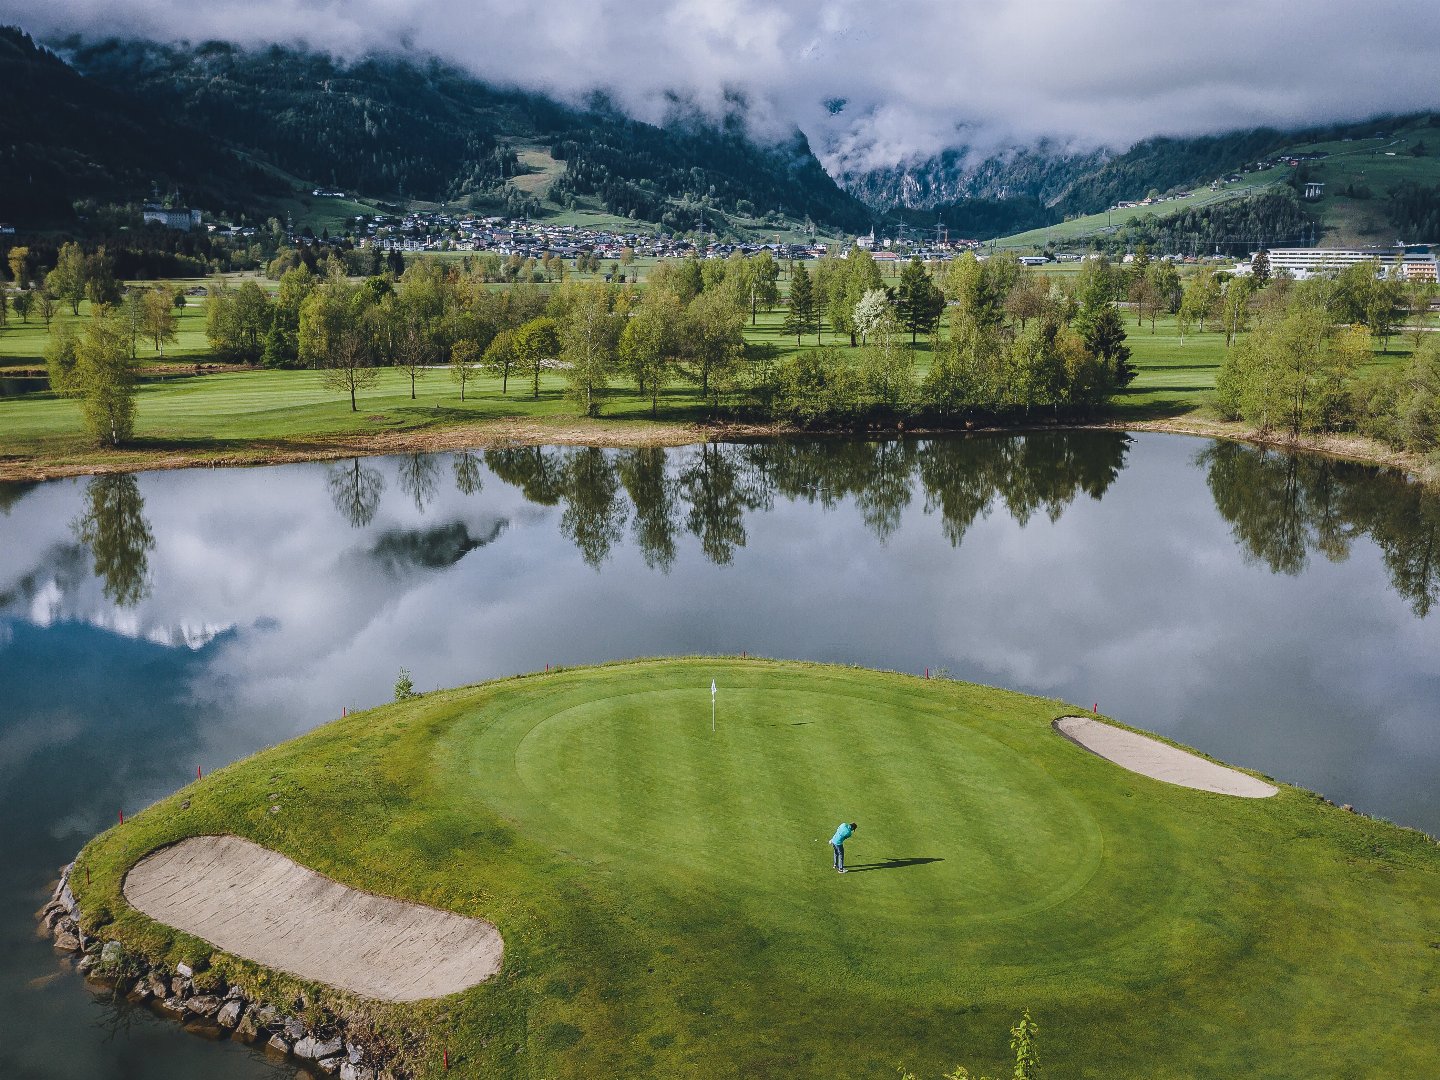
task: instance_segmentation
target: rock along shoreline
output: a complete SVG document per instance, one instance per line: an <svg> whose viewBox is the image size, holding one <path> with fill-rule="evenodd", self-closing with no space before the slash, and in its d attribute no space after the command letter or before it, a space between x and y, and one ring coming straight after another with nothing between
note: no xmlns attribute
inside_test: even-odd
<svg viewBox="0 0 1440 1080"><path fill-rule="evenodd" d="M255 993L209 973L200 974L183 961L172 968L127 950L119 940L106 940L86 934L81 924L79 905L69 886L73 863L62 868L48 902L36 913L39 936L50 939L56 951L75 959L75 969L90 981L111 987L133 1003L148 1006L161 1015L186 1025L196 1024L211 1034L236 1039L288 1058L320 1074L347 1080L408 1080L409 1074L388 1064L396 1054L368 1032L357 1031L343 1016L317 1026L296 1014L308 1006L303 997L285 1007L262 1001Z"/></svg>

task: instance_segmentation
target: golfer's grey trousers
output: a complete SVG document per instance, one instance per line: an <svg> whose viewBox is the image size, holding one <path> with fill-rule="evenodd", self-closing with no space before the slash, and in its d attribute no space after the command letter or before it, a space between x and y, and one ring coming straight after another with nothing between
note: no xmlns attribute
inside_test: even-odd
<svg viewBox="0 0 1440 1080"><path fill-rule="evenodd" d="M834 854L834 865L835 869L839 870L844 868L844 856L843 845L831 843Z"/></svg>

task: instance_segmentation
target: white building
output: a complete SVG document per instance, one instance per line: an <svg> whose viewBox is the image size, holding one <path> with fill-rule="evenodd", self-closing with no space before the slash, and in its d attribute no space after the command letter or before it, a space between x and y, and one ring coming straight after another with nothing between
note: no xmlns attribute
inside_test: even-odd
<svg viewBox="0 0 1440 1080"><path fill-rule="evenodd" d="M1271 273L1286 272L1301 278L1313 273L1334 273L1362 262L1377 261L1383 272L1410 280L1421 279L1436 280L1436 258L1429 245L1397 245L1385 247L1341 249L1306 248L1277 248L1267 251Z"/></svg>

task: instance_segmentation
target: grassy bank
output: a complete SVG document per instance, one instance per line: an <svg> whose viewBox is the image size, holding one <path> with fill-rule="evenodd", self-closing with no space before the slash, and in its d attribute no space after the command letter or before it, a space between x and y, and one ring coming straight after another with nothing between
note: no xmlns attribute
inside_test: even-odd
<svg viewBox="0 0 1440 1080"><path fill-rule="evenodd" d="M493 920L506 938L506 964L499 979L438 1003L364 1009L381 1031L419 1030L426 1036L409 1057L421 1075L440 1075L442 1045L465 1074L493 1076L891 1076L898 1060L929 1076L959 1061L994 1072L1008 1059L1004 1033L1024 1006L1039 1020L1048 1074L1070 1077L1240 1075L1251 1077L1422 1075L1434 1060L1433 940L1440 925L1440 850L1423 835L1344 812L1294 788L1260 801L1180 789L1125 772L1051 732L1066 706L984 687L819 665L695 659L610 665L446 691L347 718L213 774L95 839L80 856L79 897L91 925L159 957L203 963L232 982L347 1010L360 1004L217 953L130 910L119 892L125 869L156 846L205 832L241 834L348 884ZM834 875L826 839L842 818L862 823L847 856L861 873ZM710 732L709 679L720 685L717 731Z"/></svg>

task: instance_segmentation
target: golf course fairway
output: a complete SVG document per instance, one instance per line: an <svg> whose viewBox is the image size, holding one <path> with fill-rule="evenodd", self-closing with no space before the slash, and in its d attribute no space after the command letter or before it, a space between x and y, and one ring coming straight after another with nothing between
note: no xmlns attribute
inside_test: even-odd
<svg viewBox="0 0 1440 1080"><path fill-rule="evenodd" d="M497 1077L893 1077L898 1064L928 1079L955 1066L1009 1075L1008 1029L1027 1007L1039 1027L1040 1056L1048 1077L1418 1077L1436 1075L1440 1041L1440 848L1423 834L1343 811L1295 787L1258 800L1177 787L1121 769L1052 730L1074 707L986 687L843 667L758 660L689 658L639 661L527 676L425 695L340 720L212 774L99 836L82 851L71 879L90 931L158 959L184 960L256 993L360 1018L400 1049L402 1066L417 1076L455 1075ZM124 874L147 853L188 836L242 836L347 886L488 921L504 936L504 963L497 976L452 996L401 1005L375 1002L258 967L145 917L123 900ZM858 822L844 877L833 872L828 838L841 820ZM713 732L710 681L718 684Z"/></svg>

